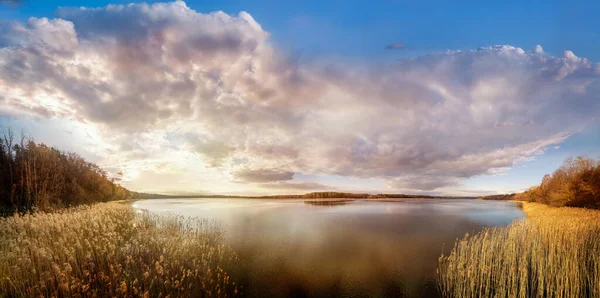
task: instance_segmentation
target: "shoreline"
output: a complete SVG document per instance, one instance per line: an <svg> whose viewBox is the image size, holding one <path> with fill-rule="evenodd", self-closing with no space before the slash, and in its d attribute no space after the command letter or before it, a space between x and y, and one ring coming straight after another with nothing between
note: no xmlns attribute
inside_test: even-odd
<svg viewBox="0 0 600 298"><path fill-rule="evenodd" d="M547 205L542 203L512 200L508 202L513 202L520 203L521 208L524 212L528 218L536 219L537 218L543 217L549 212L555 212L559 211L568 212L582 212L590 214L596 213L600 218L600 210L586 208L576 207L555 207Z"/></svg>
<svg viewBox="0 0 600 298"><path fill-rule="evenodd" d="M214 197L171 197L167 198L147 198L126 200L114 201L110 202L123 202L149 200L169 200L176 199L185 200L208 199L216 199L214 200L228 199L260 200L299 201L367 201L405 201L428 200L478 200L475 198L468 198L440 197L430 198L426 197L404 198L348 198L344 197L336 198L285 198L253 197L234 197L230 198Z"/></svg>
<svg viewBox="0 0 600 298"><path fill-rule="evenodd" d="M449 297L492 297L504 292L508 296L536 297L540 296L563 297L600 297L600 283L596 282L600 276L600 246L597 240L600 236L600 210L571 207L555 207L533 202L520 202L525 217L506 226L489 228L473 235L467 235L462 239L457 239L450 254L439 257L438 282L443 295Z"/></svg>

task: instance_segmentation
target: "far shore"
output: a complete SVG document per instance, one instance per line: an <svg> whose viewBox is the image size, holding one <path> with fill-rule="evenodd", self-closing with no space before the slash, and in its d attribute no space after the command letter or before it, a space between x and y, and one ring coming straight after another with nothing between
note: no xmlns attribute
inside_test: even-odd
<svg viewBox="0 0 600 298"><path fill-rule="evenodd" d="M164 200L173 199L243 199L253 199L276 200L287 200L310 201L337 201L341 200L354 201L362 201L366 200L371 201L400 201L423 200L433 200L437 199L444 200L456 200L461 199L476 200L476 197L422 197L400 198L358 198L346 197L324 198L314 198L292 197L264 197L242 196L213 196L215 197L209 196L169 196L167 197L139 198L115 201L113 202L126 202L146 200L166 199Z"/></svg>

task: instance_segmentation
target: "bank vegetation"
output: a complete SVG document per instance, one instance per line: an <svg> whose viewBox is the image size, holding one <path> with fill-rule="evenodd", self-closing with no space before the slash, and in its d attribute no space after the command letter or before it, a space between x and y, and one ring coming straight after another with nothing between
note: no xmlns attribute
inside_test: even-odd
<svg viewBox="0 0 600 298"><path fill-rule="evenodd" d="M226 297L241 294L241 289L229 274L237 268L237 256L222 242L223 232L207 221L176 216L161 216L135 210L128 204L110 202L64 209L49 213L39 211L32 214L17 214L0 219L0 297L207 297Z"/></svg>
<svg viewBox="0 0 600 298"><path fill-rule="evenodd" d="M545 176L540 185L531 188L524 193L486 197L482 199L522 200L526 219L520 220L507 226L488 228L474 235L467 235L462 239L457 240L449 254L440 256L438 271L438 282L441 293L446 297L600 297L600 210L594 210L600 208L600 162L584 157L567 159L561 167L552 174Z"/></svg>
<svg viewBox="0 0 600 298"><path fill-rule="evenodd" d="M118 185L120 177L108 177L107 173L97 165L87 161L76 153L64 152L52 147L37 143L23 135L17 138L11 130L7 130L0 138L0 215L5 215L17 212L28 212L36 210L43 210L47 211L59 208L99 202L128 199L133 197L133 193Z"/></svg>

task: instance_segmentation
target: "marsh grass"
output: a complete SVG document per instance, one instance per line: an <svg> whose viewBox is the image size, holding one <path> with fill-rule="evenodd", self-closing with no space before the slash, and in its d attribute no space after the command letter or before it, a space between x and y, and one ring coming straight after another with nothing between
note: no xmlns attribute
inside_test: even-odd
<svg viewBox="0 0 600 298"><path fill-rule="evenodd" d="M0 219L0 297L95 297L222 297L238 295L240 290L227 271L237 263L237 257L228 247L222 244L223 233L209 222L175 216L160 216L137 210L126 204L102 203L90 207L86 206L63 210L55 213L37 213L26 215L16 215Z"/></svg>
<svg viewBox="0 0 600 298"><path fill-rule="evenodd" d="M445 297L600 297L600 211L575 208L554 208L534 203L525 203L523 209L529 217L505 227L488 228L477 234L458 240L449 255L439 257L438 281L440 290Z"/></svg>

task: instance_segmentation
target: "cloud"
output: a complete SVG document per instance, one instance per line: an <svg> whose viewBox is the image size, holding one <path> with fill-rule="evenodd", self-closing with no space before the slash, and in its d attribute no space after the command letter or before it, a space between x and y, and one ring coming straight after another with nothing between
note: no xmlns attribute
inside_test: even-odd
<svg viewBox="0 0 600 298"><path fill-rule="evenodd" d="M233 173L234 178L238 181L246 183L257 183L274 182L281 181L292 180L294 174L293 172L281 171L270 169L260 169L256 170L242 169L244 170L239 170Z"/></svg>
<svg viewBox="0 0 600 298"><path fill-rule="evenodd" d="M0 0L0 5L5 5L9 6L14 7L18 6L23 3L23 0Z"/></svg>
<svg viewBox="0 0 600 298"><path fill-rule="evenodd" d="M197 153L203 156L208 163L213 167L217 167L221 165L222 161L229 156L234 152L234 148L230 146L225 142L202 136L191 133L187 133L184 138L189 146L193 152Z"/></svg>
<svg viewBox="0 0 600 298"><path fill-rule="evenodd" d="M406 48L406 46L404 44L400 43L393 43L385 46L385 49L388 50L401 50Z"/></svg>
<svg viewBox="0 0 600 298"><path fill-rule="evenodd" d="M306 192L309 191L319 191L334 190L337 188L330 186L313 182L280 182L276 183L270 183L260 184L261 187L267 189L277 190L300 191Z"/></svg>
<svg viewBox="0 0 600 298"><path fill-rule="evenodd" d="M442 187L459 185L458 179L451 177L428 176L417 175L413 176L408 176L393 180L388 182L387 187L393 189L402 189L415 190L430 191Z"/></svg>
<svg viewBox="0 0 600 298"><path fill-rule="evenodd" d="M524 127L535 124L534 123L533 120L529 120L529 121L523 123L507 122L502 122L496 123L496 127L507 127L520 126Z"/></svg>
<svg viewBox="0 0 600 298"><path fill-rule="evenodd" d="M113 5L102 8L60 8L57 19L32 18L25 23L0 23L0 113L31 115L42 118L59 118L95 127L95 138L102 139L111 151L105 157L114 164L174 163L206 179L224 181L239 180L264 188L283 187L292 181L293 173L382 179L394 188L428 190L454 185L470 177L493 174L532 158L585 127L591 118L600 113L599 86L600 66L569 51L554 57L538 47L530 51L506 45L428 54L384 65L344 63L331 61L301 62L278 50L267 31L246 12L231 16L221 12L201 14L179 1L169 3Z"/></svg>

